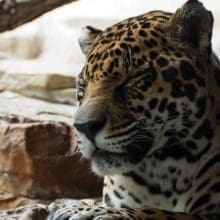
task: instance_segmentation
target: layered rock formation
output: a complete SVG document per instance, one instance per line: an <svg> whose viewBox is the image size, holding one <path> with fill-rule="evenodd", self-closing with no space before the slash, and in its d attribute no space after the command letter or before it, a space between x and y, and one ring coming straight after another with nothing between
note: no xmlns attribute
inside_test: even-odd
<svg viewBox="0 0 220 220"><path fill-rule="evenodd" d="M75 92L76 94L75 87L75 77L71 76L67 76L59 74L38 74L6 73L1 76L0 72L0 89L15 92L22 95L35 98L44 100L56 103L68 104L75 105L76 101Z"/></svg>
<svg viewBox="0 0 220 220"><path fill-rule="evenodd" d="M42 100L26 97L10 91L2 90L0 93L0 211L0 220L23 219L23 206L25 206L25 210L30 210L38 204L44 204L46 208L52 202L62 204L70 200L76 204L80 203L78 199L85 198L100 197L102 189L102 180L90 172L88 160L82 159L77 149L76 143L76 139L72 125L74 120L74 113L77 108L72 105L66 105L58 103L46 102ZM32 219L43 220L48 213L43 210L33 212ZM49 86L45 83L38 87L50 88L59 87L59 80L57 85L51 81ZM8 212L3 210L11 210Z"/></svg>
<svg viewBox="0 0 220 220"><path fill-rule="evenodd" d="M93 174L89 172L87 161L81 160L81 156L77 152L74 132L71 126L61 122L35 122L30 120L13 117L4 121L2 120L0 124L0 209L11 208L18 205L33 203L35 199L45 201L57 198L75 198L96 197L101 194L101 186L102 182ZM24 202L24 197L31 199Z"/></svg>

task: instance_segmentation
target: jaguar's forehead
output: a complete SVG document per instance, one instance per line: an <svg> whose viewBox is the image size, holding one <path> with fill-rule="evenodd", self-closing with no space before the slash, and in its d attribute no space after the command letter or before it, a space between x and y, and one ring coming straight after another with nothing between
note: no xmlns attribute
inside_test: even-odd
<svg viewBox="0 0 220 220"><path fill-rule="evenodd" d="M153 58L156 54L155 50L157 47L157 51L167 43L166 36L164 29L172 14L160 11L155 11L136 17L130 18L108 28L99 35L96 40L91 51L90 50L85 68L85 75L87 79L93 79L97 80L107 78L115 79L117 80L123 77L126 72L126 68L127 64L137 67L143 66L148 61L148 55ZM146 51L150 52L147 55Z"/></svg>

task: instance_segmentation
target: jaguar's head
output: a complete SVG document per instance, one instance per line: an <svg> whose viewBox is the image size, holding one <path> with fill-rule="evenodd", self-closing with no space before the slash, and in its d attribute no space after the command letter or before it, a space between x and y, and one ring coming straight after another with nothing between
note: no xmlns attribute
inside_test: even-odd
<svg viewBox="0 0 220 220"><path fill-rule="evenodd" d="M79 77L78 86L78 96L80 105L76 114L75 125L78 137L79 148L84 156L91 159L93 171L101 175L108 175L126 172L133 169L141 160L163 148L170 147L184 143L184 147L189 147L191 152L196 155L198 148L194 139L204 135L198 132L199 127L204 126L208 129L209 125L207 115L211 107L211 96L207 86L208 74L206 74L207 68L210 64L212 27L213 21L212 14L204 8L202 4L195 0L190 0L174 14L158 11L152 12L136 17L128 19L102 31L91 27L85 27L79 41L82 50L86 57L86 63ZM213 134L207 134L207 140Z"/></svg>

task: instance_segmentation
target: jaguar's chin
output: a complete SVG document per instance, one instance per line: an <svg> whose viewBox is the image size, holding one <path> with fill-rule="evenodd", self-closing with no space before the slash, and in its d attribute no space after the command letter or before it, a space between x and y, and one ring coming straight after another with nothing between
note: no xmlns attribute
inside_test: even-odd
<svg viewBox="0 0 220 220"><path fill-rule="evenodd" d="M135 152L128 151L130 150L121 153L111 152L106 150L98 149L96 151L93 155L91 159L92 165L92 170L97 174L101 176L109 175L113 175L125 173L130 171L134 169L139 162L146 156L147 152L143 147L143 150L136 150Z"/></svg>
<svg viewBox="0 0 220 220"><path fill-rule="evenodd" d="M114 175L119 174L130 171L133 167L129 160L127 153L113 153L108 151L102 150L97 150L94 154L91 160L92 164L92 170L97 174L100 176L110 175Z"/></svg>

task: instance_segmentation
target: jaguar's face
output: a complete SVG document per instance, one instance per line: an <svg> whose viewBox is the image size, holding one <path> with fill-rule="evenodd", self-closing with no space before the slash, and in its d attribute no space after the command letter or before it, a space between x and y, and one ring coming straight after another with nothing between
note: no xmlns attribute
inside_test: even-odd
<svg viewBox="0 0 220 220"><path fill-rule="evenodd" d="M92 159L93 169L97 172L101 174L100 169L108 170L108 173L114 172L116 166L120 172L126 172L128 167L137 163L145 156L147 152L152 146L154 138L151 131L147 132L144 126L146 117L144 111L146 104L144 100L147 91L151 86L155 77L155 73L149 72L146 74L144 69L137 72L132 72L128 73L123 63L124 55L118 56L119 67L115 67L111 74L108 67L115 61L110 58L103 62L103 72L99 70L95 73L93 79L84 79L85 86L84 93L81 103L76 115L75 125L77 129L79 144L80 149L84 156ZM96 64L88 63L85 68L84 76L87 70L89 74Z"/></svg>
<svg viewBox="0 0 220 220"><path fill-rule="evenodd" d="M189 137L196 126L196 121L204 117L208 104L206 84L204 74L204 67L200 60L198 50L181 47L170 40L166 32L171 18L171 14L160 12L154 12L139 17L126 20L102 32L88 26L86 34L80 40L81 47L87 56L87 61L79 78L78 90L80 105L76 114L75 123L78 139L79 148L83 155L91 160L93 170L100 175L108 175L127 172L133 169L142 159L161 148L183 141Z"/></svg>

